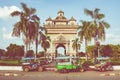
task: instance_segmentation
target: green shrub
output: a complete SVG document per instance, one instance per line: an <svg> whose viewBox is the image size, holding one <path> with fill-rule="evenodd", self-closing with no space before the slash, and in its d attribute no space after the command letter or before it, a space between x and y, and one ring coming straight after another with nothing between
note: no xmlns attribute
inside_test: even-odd
<svg viewBox="0 0 120 80"><path fill-rule="evenodd" d="M0 60L0 65L5 66L17 66L21 65L18 60Z"/></svg>
<svg viewBox="0 0 120 80"><path fill-rule="evenodd" d="M111 61L113 65L120 65L120 58L113 58L115 57L111 58Z"/></svg>
<svg viewBox="0 0 120 80"><path fill-rule="evenodd" d="M113 65L120 65L120 61L114 61L116 60L112 61L111 61Z"/></svg>

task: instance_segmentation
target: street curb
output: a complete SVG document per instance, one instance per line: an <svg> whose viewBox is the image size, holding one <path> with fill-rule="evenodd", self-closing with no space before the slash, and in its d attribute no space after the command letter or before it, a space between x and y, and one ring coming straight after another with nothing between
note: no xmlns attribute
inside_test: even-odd
<svg viewBox="0 0 120 80"><path fill-rule="evenodd" d="M46 68L46 71L57 71L57 69L55 68Z"/></svg>

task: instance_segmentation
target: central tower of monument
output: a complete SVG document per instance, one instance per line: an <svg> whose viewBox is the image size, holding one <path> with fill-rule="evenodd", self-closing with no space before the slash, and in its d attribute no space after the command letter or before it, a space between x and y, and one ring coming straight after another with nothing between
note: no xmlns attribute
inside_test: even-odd
<svg viewBox="0 0 120 80"><path fill-rule="evenodd" d="M57 17L54 19L53 20L50 16L48 19L47 18L45 23L44 26L46 28L48 36L50 36L51 40L50 47L47 51L47 53L49 53L53 56L57 56L58 53L57 48L62 47L64 48L64 54L67 55L73 56L71 55L76 55L76 53L74 49L73 51L72 44L73 43L72 40L75 40L77 31L78 25L76 22L76 18L75 20L72 16L70 19L68 19L64 16L64 12L60 10L58 13Z"/></svg>

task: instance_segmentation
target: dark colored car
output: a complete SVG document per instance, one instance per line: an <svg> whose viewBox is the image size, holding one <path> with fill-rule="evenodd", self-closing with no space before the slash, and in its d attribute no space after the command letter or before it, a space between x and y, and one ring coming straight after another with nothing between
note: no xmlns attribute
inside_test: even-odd
<svg viewBox="0 0 120 80"><path fill-rule="evenodd" d="M23 60L22 67L23 71L28 72L34 70L36 70L42 72L44 70L42 66L39 62L35 62L34 58L24 58Z"/></svg>

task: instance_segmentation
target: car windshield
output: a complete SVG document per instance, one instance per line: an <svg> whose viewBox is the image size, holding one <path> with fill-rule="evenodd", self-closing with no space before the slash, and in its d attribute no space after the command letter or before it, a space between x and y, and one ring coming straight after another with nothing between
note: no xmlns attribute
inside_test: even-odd
<svg viewBox="0 0 120 80"><path fill-rule="evenodd" d="M59 59L56 61L61 62L69 62L71 60L67 58L68 59Z"/></svg>
<svg viewBox="0 0 120 80"><path fill-rule="evenodd" d="M35 62L35 59L33 58L22 58L22 62L24 63ZM36 60L38 63L40 59L36 58Z"/></svg>

